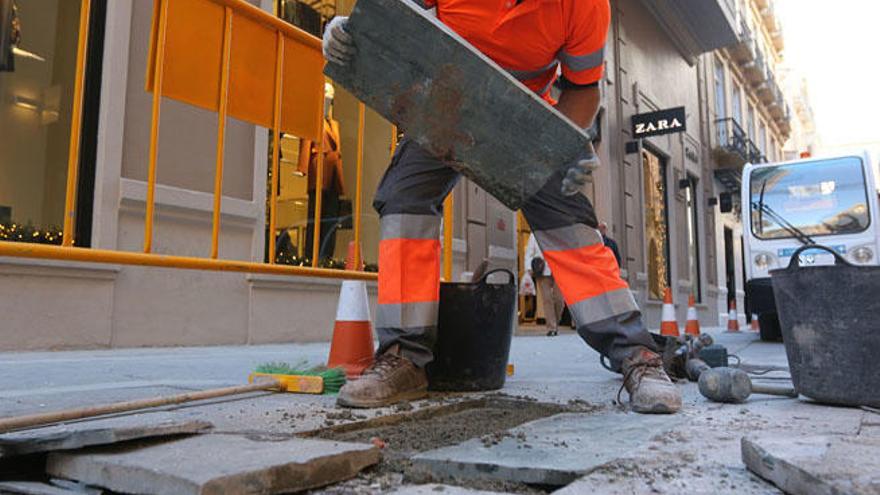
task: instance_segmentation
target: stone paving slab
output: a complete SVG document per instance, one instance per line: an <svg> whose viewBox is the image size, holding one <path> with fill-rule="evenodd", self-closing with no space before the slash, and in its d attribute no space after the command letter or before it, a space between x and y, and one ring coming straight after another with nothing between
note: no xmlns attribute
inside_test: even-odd
<svg viewBox="0 0 880 495"><path fill-rule="evenodd" d="M414 465L441 479L485 479L558 486L569 484L582 475L597 467L621 456L643 444L656 434L672 428L683 420L680 415L640 415L632 413L607 412L599 414L565 413L524 424L509 431L499 438L487 437L469 440L460 444L422 453L413 458Z"/></svg>
<svg viewBox="0 0 880 495"><path fill-rule="evenodd" d="M873 437L827 435L823 436L763 438L742 438L742 460L750 470L774 484L787 493L796 493L806 495L880 495L880 438Z"/></svg>
<svg viewBox="0 0 880 495"><path fill-rule="evenodd" d="M68 450L91 446L103 445L144 438L196 433L208 430L213 426L207 421L182 417L173 413L163 412L155 412L133 415L91 420L20 431L0 435L0 457L5 457L58 450Z"/></svg>
<svg viewBox="0 0 880 495"><path fill-rule="evenodd" d="M499 492L492 492L470 489L456 486L439 484L427 484L423 485L415 485L405 486L391 493L390 495L505 495L505 493Z"/></svg>
<svg viewBox="0 0 880 495"><path fill-rule="evenodd" d="M373 0L356 4L347 27L358 49L357 53L345 67L329 62L324 69L326 74L388 120L396 124L434 156L455 163L455 167L511 209L517 209L557 172L566 168L584 154L590 139L569 120L414 2L407 0Z"/></svg>
<svg viewBox="0 0 880 495"><path fill-rule="evenodd" d="M338 482L350 478L366 467L380 462L381 454L375 446L357 444L265 435L255 435L207 434L166 442L139 442L122 446L98 447L75 452L50 453L47 462L47 472L51 475L75 480L125 493L189 495L242 493L266 494L294 492Z"/></svg>
<svg viewBox="0 0 880 495"><path fill-rule="evenodd" d="M39 482L21 481L9 481L5 482L0 482L0 494L31 495L83 495L82 492L74 491L62 488Z"/></svg>

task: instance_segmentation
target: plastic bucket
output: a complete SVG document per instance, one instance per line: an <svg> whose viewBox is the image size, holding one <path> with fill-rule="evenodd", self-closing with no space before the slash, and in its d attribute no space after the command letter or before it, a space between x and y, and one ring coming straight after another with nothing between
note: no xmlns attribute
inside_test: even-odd
<svg viewBox="0 0 880 495"><path fill-rule="evenodd" d="M434 351L434 360L426 368L430 389L440 391L480 391L500 389L504 385L514 325L517 293L516 278L513 273L505 269L497 269L488 272L476 283L442 283L440 290L438 333ZM507 274L510 280L504 284L489 284L486 279L492 274L501 272Z"/></svg>
<svg viewBox="0 0 880 495"><path fill-rule="evenodd" d="M880 329L880 267L853 266L833 250L824 246L804 246L793 253L788 268L771 271L771 278L787 355L794 385L799 393L820 402L853 406L880 406ZM800 266L800 255L807 249L821 249L834 255L835 264L827 266Z"/></svg>

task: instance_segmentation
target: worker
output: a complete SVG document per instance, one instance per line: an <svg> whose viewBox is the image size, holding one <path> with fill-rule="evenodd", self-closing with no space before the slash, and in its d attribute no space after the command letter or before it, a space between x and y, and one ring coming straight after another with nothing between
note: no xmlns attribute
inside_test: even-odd
<svg viewBox="0 0 880 495"><path fill-rule="evenodd" d="M358 379L345 385L338 395L338 405L349 407L378 407L425 396L428 383L424 367L430 362L437 331L440 255L439 232L443 201L460 177L453 167L422 149L415 141L403 137L374 197L374 207L380 215L379 287L376 329L380 343L374 364ZM578 334L609 361L611 367L622 374L632 410L644 413L673 413L681 408L681 394L665 372L655 342L642 322L641 313L627 284L621 277L612 252L604 246L593 207L582 190L599 160L585 149L582 158L554 177L526 202L522 210L534 233L577 324ZM549 91L561 70L561 91L556 108L582 129L591 126L599 107L605 45L610 23L610 0L424 0L426 8L434 8L438 19L544 99L551 101ZM358 49L346 27L346 17L337 17L329 22L323 37L324 54L329 63L345 66Z"/></svg>
<svg viewBox="0 0 880 495"><path fill-rule="evenodd" d="M536 289L540 293L543 303L546 329L547 328L547 337L558 336L558 325L565 307L563 297L552 276L552 272L541 251L534 233L530 233L526 248L524 259L524 264L526 271L535 282Z"/></svg>
<svg viewBox="0 0 880 495"><path fill-rule="evenodd" d="M618 267L622 267L622 259L617 242L607 234L608 226L606 222L603 221L598 224L598 229L602 237L604 245L611 250L616 260Z"/></svg>

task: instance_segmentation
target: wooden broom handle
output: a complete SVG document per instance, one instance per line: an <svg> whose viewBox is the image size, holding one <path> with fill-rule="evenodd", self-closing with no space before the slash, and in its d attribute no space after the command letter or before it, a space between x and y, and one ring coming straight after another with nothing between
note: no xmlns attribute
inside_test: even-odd
<svg viewBox="0 0 880 495"><path fill-rule="evenodd" d="M252 384L205 390L167 396L162 396L73 409L3 418L0 418L0 433L5 433L12 430L42 426L62 422L131 411L148 408L179 404L194 401L247 393L278 388L279 384L276 380L264 380Z"/></svg>

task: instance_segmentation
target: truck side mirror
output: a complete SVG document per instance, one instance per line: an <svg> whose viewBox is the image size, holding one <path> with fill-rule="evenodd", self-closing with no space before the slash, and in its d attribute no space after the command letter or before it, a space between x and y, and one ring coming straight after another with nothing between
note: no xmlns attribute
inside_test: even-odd
<svg viewBox="0 0 880 495"><path fill-rule="evenodd" d="M733 197L731 193L727 192L723 192L719 194L719 211L722 213L729 213L733 211Z"/></svg>

